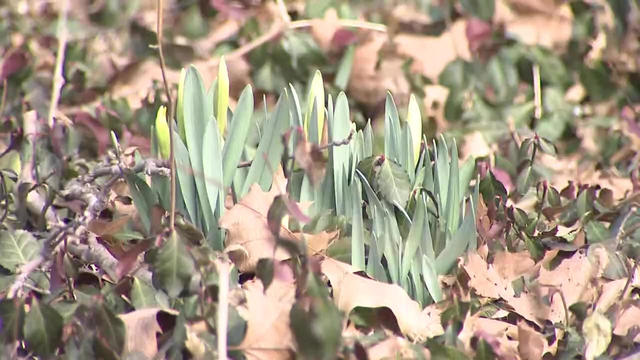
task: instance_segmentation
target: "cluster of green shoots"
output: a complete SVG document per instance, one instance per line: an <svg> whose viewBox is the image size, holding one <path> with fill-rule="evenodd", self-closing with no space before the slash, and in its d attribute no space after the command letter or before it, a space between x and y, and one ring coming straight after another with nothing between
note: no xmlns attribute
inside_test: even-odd
<svg viewBox="0 0 640 360"><path fill-rule="evenodd" d="M422 129L422 117L415 97L411 95L406 117L401 118L391 95L387 95L384 118L384 154L373 154L374 135L370 122L359 130L350 118L348 98L342 92L334 99L325 93L321 72L314 73L304 105L293 86L284 89L272 111L255 113L252 88L249 84L243 90L233 112L229 106L229 76L222 60L217 78L207 91L198 70L192 67L183 70L179 85L176 111L177 131L173 136L177 177L177 212L203 232L213 250L223 250L225 233L216 226L225 209L225 197L230 193L235 200L241 199L255 183L267 192L272 185L274 171L282 164L286 167L299 142L306 142L324 151L321 161L324 176L319 177L306 167L291 165L287 191L292 200L312 203L308 215L312 218L328 213L346 220L351 242L350 256L352 265L375 279L398 284L423 305L443 299L437 276L447 273L461 254L476 247L475 208L478 198L478 186L470 187L475 170L473 158L460 166L455 142L441 136L428 148ZM169 157L169 129L166 122L166 109L160 108L153 133L154 148L164 159ZM162 203L167 204L166 191L159 196Z"/></svg>

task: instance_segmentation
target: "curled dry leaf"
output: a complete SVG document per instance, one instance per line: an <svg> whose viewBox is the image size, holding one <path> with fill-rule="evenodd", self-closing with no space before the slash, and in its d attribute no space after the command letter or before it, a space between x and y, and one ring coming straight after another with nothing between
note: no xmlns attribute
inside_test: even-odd
<svg viewBox="0 0 640 360"><path fill-rule="evenodd" d="M242 313L246 314L247 326L247 332L241 344L233 349L242 350L247 359L293 359L294 341L289 324L289 313L295 300L295 286L293 282L283 281L275 277L268 289L264 291L262 282L256 279L246 282L243 286L246 298L246 309Z"/></svg>
<svg viewBox="0 0 640 360"><path fill-rule="evenodd" d="M511 281L499 273L494 266L489 264L477 254L471 253L462 265L470 278L469 285L478 295L489 298L496 299L502 299L512 307L514 312L519 314L528 320L542 326L542 320L547 318L549 309L539 301L540 298L538 293L531 293L526 290L516 296Z"/></svg>
<svg viewBox="0 0 640 360"><path fill-rule="evenodd" d="M568 4L558 2L543 0L539 1L521 0L500 0L496 2L494 21L504 23L505 27L505 32L509 35L529 45L539 45L551 48L564 48L568 43L572 34L572 30L573 14Z"/></svg>
<svg viewBox="0 0 640 360"><path fill-rule="evenodd" d="M612 325L608 318L603 314L596 310L583 321L582 332L585 339L586 346L585 353L585 358L588 360L592 360L605 352L611 341L612 335Z"/></svg>
<svg viewBox="0 0 640 360"><path fill-rule="evenodd" d="M466 20L460 19L452 23L450 27L439 36L428 36L408 34L398 34L394 39L399 54L414 59L414 65L412 69L433 80L437 79L440 74L447 64L459 57L465 60L469 61L471 58L466 35Z"/></svg>
<svg viewBox="0 0 640 360"><path fill-rule="evenodd" d="M402 68L404 61L403 57L392 54L381 60L380 53L388 43L388 35L380 33L373 32L368 34L367 38L356 46L354 54L353 63L358 65L352 68L348 85L348 91L355 100L369 106L375 106L384 101L387 91L393 93L395 98L401 101L408 98L410 87Z"/></svg>
<svg viewBox="0 0 640 360"><path fill-rule="evenodd" d="M271 205L278 196L282 196L282 189L286 187L285 180L274 178L274 185L269 192L265 192L257 185L252 186L249 193L223 215L219 222L220 227L227 231L225 250L240 272L253 272L260 258L272 258L276 260L284 260L289 258L290 254L282 247L276 247L277 238L273 233L279 233L279 238L285 240L300 243L304 236L309 251L314 254L324 251L333 240L338 236L338 232L322 232L314 234L293 233L286 225L289 216L285 216L280 224L279 232L270 227L268 216ZM306 216L302 212L308 205L296 203L287 198L283 200L286 206L286 211L299 221L306 220Z"/></svg>
<svg viewBox="0 0 640 360"><path fill-rule="evenodd" d="M412 343L404 338L397 336L391 336L387 338L367 349L367 355L369 360L396 359L410 359L419 358L414 347L412 347ZM430 353L428 349L422 347L422 354L425 359L430 359Z"/></svg>
<svg viewBox="0 0 640 360"><path fill-rule="evenodd" d="M565 311L562 297L558 293L562 293L567 308L575 303L579 301L587 301L591 304L596 290L589 285L595 274L595 270L591 261L587 257L584 251L580 250L574 253L572 257L565 259L557 266L549 271L545 266L541 266L538 282L546 288L550 292L555 291L551 301L548 319L555 323L564 321L565 315Z"/></svg>
<svg viewBox="0 0 640 360"><path fill-rule="evenodd" d="M295 150L295 157L296 161L301 167L309 178L312 185L320 184L325 175L326 165L327 161L322 153L322 152L317 144L311 143L306 140L304 133L299 132L300 140L299 140Z"/></svg>
<svg viewBox="0 0 640 360"><path fill-rule="evenodd" d="M613 334L620 336L628 336L626 335L635 336L631 339L636 343L640 343L640 307L637 305L633 305L623 310L618 314L615 322L615 326L613 330Z"/></svg>
<svg viewBox="0 0 640 360"><path fill-rule="evenodd" d="M516 253L501 251L496 253L492 264L500 275L503 278L510 282L531 271L535 264L533 260L528 252L520 252Z"/></svg>
<svg viewBox="0 0 640 360"><path fill-rule="evenodd" d="M417 341L423 341L427 339L444 333L440 320L439 312L432 307L422 310L417 302L411 299L403 289L397 285L384 283L354 274L356 270L349 265L326 257L321 264L321 271L329 278L333 291L333 298L338 308L348 314L356 307L375 308L385 307L391 310L396 318L400 330L410 338Z"/></svg>
<svg viewBox="0 0 640 360"><path fill-rule="evenodd" d="M300 241L305 240L307 245L307 248L310 253L314 255L320 253L324 253L330 244L339 237L339 231L333 231L331 232L323 231L316 234L309 234L295 233L295 237Z"/></svg>
<svg viewBox="0 0 640 360"><path fill-rule="evenodd" d="M276 239L269 226L267 219L269 208L280 192L274 187L268 192L264 192L258 185L254 184L246 196L222 216L219 222L220 227L227 230L226 249L230 257L241 272L249 272L255 270L258 260L265 257L273 257L277 260L283 260L288 258L288 253L282 248L276 248ZM290 230L281 225L280 237L294 242L296 239Z"/></svg>
<svg viewBox="0 0 640 360"><path fill-rule="evenodd" d="M172 310L156 308L147 308L127 313L118 315L125 325L127 337L126 340L126 353L132 355L139 352L149 359L153 358L158 353L156 334L162 332L157 320L158 312L163 311L175 316L178 313Z"/></svg>
<svg viewBox="0 0 640 360"><path fill-rule="evenodd" d="M471 342L472 338L477 337L484 339L490 346L499 359L518 359L518 341L516 340L518 335L518 330L517 326L503 321L481 317L476 315L466 317L463 326L463 328L458 337L468 351L472 350Z"/></svg>
<svg viewBox="0 0 640 360"><path fill-rule="evenodd" d="M543 334L538 332L525 321L519 321L517 326L518 330L518 349L520 356L523 360L536 360L541 359L544 354L550 351L546 339Z"/></svg>
<svg viewBox="0 0 640 360"><path fill-rule="evenodd" d="M464 142L462 146L461 152L462 156L461 157L463 161L472 156L476 158L481 157L489 156L493 152L491 148L487 142L483 134L479 131L474 131L464 136Z"/></svg>
<svg viewBox="0 0 640 360"><path fill-rule="evenodd" d="M311 34L321 49L326 53L331 49L331 42L336 32L340 27L338 15L336 9L332 7L325 12L324 19L317 18L310 21L312 22L311 29Z"/></svg>

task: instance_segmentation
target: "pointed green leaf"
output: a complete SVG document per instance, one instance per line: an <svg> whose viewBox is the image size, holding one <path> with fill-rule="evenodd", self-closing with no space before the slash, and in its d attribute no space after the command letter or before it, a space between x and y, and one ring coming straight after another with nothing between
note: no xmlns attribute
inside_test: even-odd
<svg viewBox="0 0 640 360"><path fill-rule="evenodd" d="M449 183L448 196L445 210L446 222L450 234L453 234L458 227L460 221L461 207L465 205L463 201L461 205L461 201L460 186L457 147L454 139L454 141L451 150L451 158L449 172Z"/></svg>
<svg viewBox="0 0 640 360"><path fill-rule="evenodd" d="M190 219L195 224L200 224L200 220L198 210L198 196L194 177L188 152L182 140L174 133L175 147L175 154L176 172L180 193L182 197Z"/></svg>
<svg viewBox="0 0 640 360"><path fill-rule="evenodd" d="M203 136L208 122L213 120L213 104L208 103L201 76L195 67L190 66L187 71L185 76L184 95L184 118L186 137L186 144L194 176L200 207L207 230L215 225L213 222L213 214L208 199L205 180L203 176Z"/></svg>
<svg viewBox="0 0 640 360"><path fill-rule="evenodd" d="M321 139L324 125L324 110L325 98L323 81L321 72L317 69L313 77L307 99L307 110L305 115L304 126L305 133L309 135L309 127L311 123L311 119L314 103L317 105L316 119L318 138Z"/></svg>
<svg viewBox="0 0 640 360"><path fill-rule="evenodd" d="M220 143L221 136L218 132L218 127L215 121L211 120L207 125L204 134L204 139L202 152L203 156L203 172L206 180L205 184L211 213L215 213L221 193L223 189L222 157Z"/></svg>
<svg viewBox="0 0 640 360"><path fill-rule="evenodd" d="M430 235L429 223L426 214L426 201L420 197L417 202L417 206L412 221L412 225L409 231L405 245L402 259L401 274L401 279L407 276L410 270L412 264L416 258L416 253L423 242L423 238ZM425 249L421 250L424 254Z"/></svg>
<svg viewBox="0 0 640 360"><path fill-rule="evenodd" d="M216 92L217 100L217 110L216 117L218 124L219 132L223 137L224 135L227 124L227 114L229 102L229 77L225 60L223 55L223 57L221 57L218 69L217 86L217 94Z"/></svg>
<svg viewBox="0 0 640 360"><path fill-rule="evenodd" d="M164 159L168 159L170 154L170 149L169 128L167 123L166 110L167 110L165 106L160 106L157 113L155 121L155 128L157 141L160 155Z"/></svg>
<svg viewBox="0 0 640 360"><path fill-rule="evenodd" d="M435 261L427 255L422 255L422 271L424 280L428 290L431 297L435 302L440 302L443 298L442 291L439 284Z"/></svg>
<svg viewBox="0 0 640 360"><path fill-rule="evenodd" d="M178 296L183 290L187 288L195 270L192 258L183 242L178 236L176 232L173 232L158 251L157 255L153 262L153 280L154 286L165 290L170 297L174 298Z"/></svg>
<svg viewBox="0 0 640 360"><path fill-rule="evenodd" d="M31 233L21 230L17 230L12 233L8 231L0 231L0 265L13 273L17 272L21 266L35 259L40 253L43 245L35 239Z"/></svg>
<svg viewBox="0 0 640 360"><path fill-rule="evenodd" d="M149 308L156 307L160 305L156 298L156 294L157 290L150 285L145 282L137 277L133 277L130 295L131 301L135 309L138 310L145 308Z"/></svg>
<svg viewBox="0 0 640 360"><path fill-rule="evenodd" d="M475 170L475 158L471 155L462 165L459 170L459 174L460 182L459 192L460 196L465 196L468 192L470 182L473 177Z"/></svg>
<svg viewBox="0 0 640 360"><path fill-rule="evenodd" d="M420 154L421 143L422 137L422 118L419 107L414 94L411 94L408 107L407 122L410 129L411 134L413 154L414 164L418 161Z"/></svg>
<svg viewBox="0 0 640 360"><path fill-rule="evenodd" d="M0 317L2 326L0 328L0 343L11 343L21 339L22 337L25 318L25 310L23 300L18 298L11 299L6 299L0 300Z"/></svg>
<svg viewBox="0 0 640 360"><path fill-rule="evenodd" d="M289 90L290 94L289 101L289 109L292 120L292 124L295 126L304 127L304 121L302 115L299 98L294 86L291 84L289 84Z"/></svg>
<svg viewBox="0 0 640 360"><path fill-rule="evenodd" d="M401 162L400 164L402 165L405 171L409 176L410 182L413 183L413 178L415 175L415 165L413 157L412 142L411 134L409 128L406 124L405 126L401 127L400 136L400 154L399 154Z"/></svg>
<svg viewBox="0 0 640 360"><path fill-rule="evenodd" d="M374 139L373 130L371 125L371 121L368 121L366 126L365 127L363 132L364 142L364 149L363 158L369 157L373 155L373 137Z"/></svg>
<svg viewBox="0 0 640 360"><path fill-rule="evenodd" d="M445 139L442 135L438 138L438 142L434 146L434 157L435 167L434 171L435 189L435 195L438 197L440 210L443 214L447 206L449 185L450 164L451 160L450 161L449 150Z"/></svg>
<svg viewBox="0 0 640 360"><path fill-rule="evenodd" d="M347 180L347 171L349 164L349 158L350 152L348 146L345 145L341 146L332 146L329 150L330 155L333 159L333 173L335 189L335 206L338 215L344 215L346 210L345 205L346 200L342 196L347 196L340 191L343 187L342 182ZM336 102L334 115L329 123L330 131L330 141L341 141L348 137L350 130L350 118L348 102L346 95L342 91L338 96Z"/></svg>
<svg viewBox="0 0 640 360"><path fill-rule="evenodd" d="M518 175L516 183L516 189L519 194L524 194L528 191L532 184L534 179L533 169L531 165L527 165L519 175Z"/></svg>
<svg viewBox="0 0 640 360"><path fill-rule="evenodd" d="M374 166L374 187L379 193L381 198L393 204L396 203L403 207L407 204L411 190L411 184L408 176L402 167L395 162L387 158L382 157Z"/></svg>
<svg viewBox="0 0 640 360"><path fill-rule="evenodd" d="M28 350L38 355L45 357L52 356L60 344L62 336L62 330L63 320L60 314L48 304L42 304L35 298L33 298L29 312L26 315L24 323L24 335Z"/></svg>
<svg viewBox="0 0 640 360"><path fill-rule="evenodd" d="M247 85L241 94L234 114L230 125L228 137L224 144L223 155L222 159L223 163L223 184L225 189L231 185L238 165L241 159L243 150L246 143L251 125L251 120L254 108L253 103L253 95L251 86Z"/></svg>
<svg viewBox="0 0 640 360"><path fill-rule="evenodd" d="M144 227L145 231L149 234L151 229L151 209L157 202L157 198L147 183L135 174L127 174L125 178L129 187L129 190L140 219Z"/></svg>
<svg viewBox="0 0 640 360"><path fill-rule="evenodd" d="M79 306L75 313L76 319L83 320L83 326L91 328L94 335L93 346L96 358L105 359L119 359L124 350L126 335L126 329L124 323L110 308L105 302L99 301L94 303Z"/></svg>
<svg viewBox="0 0 640 360"><path fill-rule="evenodd" d="M180 78L178 85L178 92L176 104L176 114L178 129L178 133L183 142L186 143L186 136L184 114L184 93L186 73L186 69L181 69Z"/></svg>
<svg viewBox="0 0 640 360"><path fill-rule="evenodd" d="M282 141L282 136L290 126L289 119L287 92L284 92L281 96L273 112L266 122L263 127L264 130L254 158L243 187L240 196L241 197L248 192L250 186L257 182L264 191L268 191L271 186L273 174L277 169L281 157L284 150L284 145Z"/></svg>
<svg viewBox="0 0 640 360"><path fill-rule="evenodd" d="M385 109L385 125L384 140L385 144L384 153L386 157L399 163L400 163L400 141L401 131L397 109L394 101L389 91L386 96Z"/></svg>
<svg viewBox="0 0 640 360"><path fill-rule="evenodd" d="M360 181L354 178L351 188L351 193L353 205L352 206L352 222L351 245L351 263L353 267L359 270L365 270L365 258L364 229L362 209L362 189L360 183Z"/></svg>
<svg viewBox="0 0 640 360"><path fill-rule="evenodd" d="M466 252L472 239L476 237L475 222L475 218L472 210L469 210L466 215L461 226L453 234L450 239L446 244L444 248L436 258L435 267L437 274L446 274L452 267L455 263L457 258ZM471 202L472 209L475 205Z"/></svg>

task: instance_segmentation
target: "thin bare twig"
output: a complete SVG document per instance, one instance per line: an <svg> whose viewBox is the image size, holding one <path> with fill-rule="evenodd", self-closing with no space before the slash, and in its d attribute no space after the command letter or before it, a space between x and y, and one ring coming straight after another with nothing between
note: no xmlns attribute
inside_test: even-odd
<svg viewBox="0 0 640 360"><path fill-rule="evenodd" d="M323 151L331 147L348 145L349 143L352 139L355 133L354 131L351 131L347 137L341 140L338 140L330 142L317 148L321 151ZM237 167L238 168L244 168L252 166L253 160L249 160L249 161L240 162ZM294 159L294 157L289 155L288 160L290 160Z"/></svg>
<svg viewBox="0 0 640 360"><path fill-rule="evenodd" d="M95 264L110 277L115 280L118 280L117 272L117 268L119 261L113 257L105 247L98 243L98 242L93 235L89 235L87 239L87 244L83 244L75 241L68 244L67 249L71 254L81 259L86 263ZM135 271L135 275L141 280L147 283L152 283L152 273L147 269L142 267Z"/></svg>
<svg viewBox="0 0 640 360"><path fill-rule="evenodd" d="M626 282L624 287L620 295L620 301L624 300L625 295L631 284L635 275L636 270L638 267L638 262L634 260L632 260L634 264L629 273L629 275Z"/></svg>
<svg viewBox="0 0 640 360"><path fill-rule="evenodd" d="M217 322L216 326L217 336L217 342L218 360L227 360L227 335L228 319L229 297L229 274L232 267L230 261L225 257L220 257L216 263L219 279L218 305L217 312Z"/></svg>
<svg viewBox="0 0 640 360"><path fill-rule="evenodd" d="M0 99L0 116L2 116L2 114L4 111L8 89L8 83L6 78L4 78L2 83L3 89L2 97Z"/></svg>
<svg viewBox="0 0 640 360"><path fill-rule="evenodd" d="M288 22L285 19L273 25L268 31L250 42L224 55L227 62L241 57L262 45L278 37L288 30L294 29L309 28L314 24L313 20L299 20ZM336 21L340 26L345 27L356 28L386 33L387 29L386 25L356 20L340 19ZM216 58L212 63L213 67L219 64L220 58Z"/></svg>
<svg viewBox="0 0 640 360"><path fill-rule="evenodd" d="M540 67L537 63L533 65L532 71L533 75L534 97L534 101L535 109L534 116L537 122L539 122L542 116L542 101L541 86L540 71Z"/></svg>
<svg viewBox="0 0 640 360"><path fill-rule="evenodd" d="M176 178L175 159L173 125L173 109L171 97L166 75L165 67L165 63L162 43L163 37L163 0L158 0L157 7L157 30L156 35L158 46L158 50L164 87L167 98L167 112L169 115L167 119L168 123L170 144L170 153L169 157L170 175L170 229L172 233L175 229L176 196Z"/></svg>
<svg viewBox="0 0 640 360"><path fill-rule="evenodd" d="M58 242L57 239L65 234L71 226L71 224L66 224L53 231L44 241L44 243L39 255L34 259L22 265L19 271L20 273L10 288L7 293L7 298L12 298L18 294L23 287L27 286L26 282L31 274L32 273L44 264L50 261L51 257L54 252L53 250Z"/></svg>
<svg viewBox="0 0 640 360"><path fill-rule="evenodd" d="M98 178L106 176L117 176L129 173L138 173L143 172L150 175L155 174L166 176L170 175L168 172L169 168L169 164L167 161L159 159L147 159L137 163L132 167L128 168L124 168L118 165L109 165L98 167L83 177L82 182L92 182Z"/></svg>
<svg viewBox="0 0 640 360"><path fill-rule="evenodd" d="M59 15L57 27L57 31L58 45L55 65L53 77L51 98L49 106L47 122L49 128L54 128L54 118L59 100L62 87L64 83L64 79L62 75L62 70L68 36L67 23L67 18L70 5L70 0L63 0L59 11Z"/></svg>

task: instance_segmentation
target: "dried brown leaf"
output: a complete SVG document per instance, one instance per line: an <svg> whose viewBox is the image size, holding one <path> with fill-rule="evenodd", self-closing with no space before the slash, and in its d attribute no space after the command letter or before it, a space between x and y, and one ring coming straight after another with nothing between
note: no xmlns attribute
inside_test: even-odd
<svg viewBox="0 0 640 360"><path fill-rule="evenodd" d="M493 265L502 278L510 282L531 271L534 267L535 263L528 252L520 252L516 253L504 251L499 251L494 256Z"/></svg>
<svg viewBox="0 0 640 360"><path fill-rule="evenodd" d="M324 253L330 244L339 237L340 233L339 231L333 231L331 232L323 231L316 234L309 234L295 233L295 237L300 241L304 238L305 242L306 240L307 247L311 254Z"/></svg>
<svg viewBox="0 0 640 360"><path fill-rule="evenodd" d="M334 301L339 309L348 314L356 307L375 308L386 307L392 311L402 332L413 340L423 341L431 337L445 333L439 321L439 312L430 308L422 310L417 302L411 299L403 289L397 285L384 283L354 274L356 270L349 265L326 257L321 264L322 272L330 279L333 290Z"/></svg>
<svg viewBox="0 0 640 360"><path fill-rule="evenodd" d="M312 23L311 28L311 34L318 45L325 53L329 52L331 49L331 43L335 33L340 27L338 15L335 8L331 7L325 11L324 18L311 20Z"/></svg>
<svg viewBox="0 0 640 360"><path fill-rule="evenodd" d="M539 360L548 350L546 338L532 327L525 321L519 321L517 326L518 330L518 348L519 354L523 360Z"/></svg>
<svg viewBox="0 0 640 360"><path fill-rule="evenodd" d="M547 318L549 309L545 305L540 302L540 293L532 293L527 290L523 291L517 297L510 280L499 273L494 266L489 264L477 254L470 253L462 266L470 277L469 285L478 295L494 299L502 299L512 307L514 312L522 316L528 320L540 325L542 320Z"/></svg>
<svg viewBox="0 0 640 360"><path fill-rule="evenodd" d="M320 183L324 177L326 168L327 161L321 151L318 145L307 141L303 133L299 133L299 140L295 150L295 159L308 177L312 185L315 185Z"/></svg>
<svg viewBox="0 0 640 360"><path fill-rule="evenodd" d="M278 278L275 278L265 293L261 280L256 279L246 282L243 286L246 298L246 310L247 330L244 340L235 349L242 350L247 359L293 359L294 341L289 324L289 314L295 299L295 286L293 282L285 282Z"/></svg>
<svg viewBox="0 0 640 360"><path fill-rule="evenodd" d="M503 321L485 318L474 315L465 317L463 328L457 338L463 343L466 350L472 352L471 340L475 337L479 337L485 340L492 348L499 359L518 359L518 342L515 340L518 334L518 330L517 326Z"/></svg>
<svg viewBox="0 0 640 360"><path fill-rule="evenodd" d="M620 336L624 336L633 335L633 341L640 344L640 307L636 305L633 305L623 310L618 314L615 322L615 326L613 330L613 334Z"/></svg>
<svg viewBox="0 0 640 360"><path fill-rule="evenodd" d="M596 274L594 266L588 258L583 250L578 250L572 257L562 260L559 265L549 270L545 266L541 266L538 280L539 284L547 288L547 291L558 291L552 296L548 319L555 323L558 322L564 322L565 316L565 309L562 298L557 292L561 292L567 307L568 307L579 301L586 301L591 303L593 299L595 290L590 285L592 280Z"/></svg>
<svg viewBox="0 0 640 360"><path fill-rule="evenodd" d="M130 354L133 353L141 353L148 358L153 358L158 351L156 335L162 332L157 320L158 311L167 311L159 308L146 308L125 314L118 315L125 325L127 337L126 342L126 352Z"/></svg>
<svg viewBox="0 0 640 360"><path fill-rule="evenodd" d="M369 360L396 359L414 359L419 358L416 353L415 347L413 347L411 342L402 337L396 336L391 336L387 338L367 349L367 355ZM430 359L430 353L428 349L424 348L423 347L422 352L424 359Z"/></svg>
<svg viewBox="0 0 640 360"><path fill-rule="evenodd" d="M282 248L276 248L276 239L269 227L267 216L269 209L275 198L280 192L274 185L269 192L265 192L255 183L247 195L222 216L219 222L220 227L227 230L226 250L238 268L242 272L249 272L254 270L260 258L273 257L277 260L283 260L288 258L288 253ZM294 242L295 238L290 230L281 225L280 237Z"/></svg>

